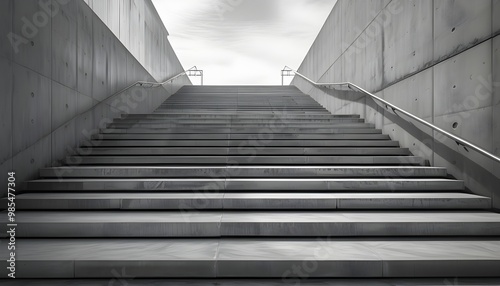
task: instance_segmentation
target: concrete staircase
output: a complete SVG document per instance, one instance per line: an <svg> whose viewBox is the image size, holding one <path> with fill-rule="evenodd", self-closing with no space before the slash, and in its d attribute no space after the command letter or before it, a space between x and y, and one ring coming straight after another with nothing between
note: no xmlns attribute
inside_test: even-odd
<svg viewBox="0 0 500 286"><path fill-rule="evenodd" d="M500 277L500 215L490 211L491 199L466 192L462 181L449 178L445 169L430 166L356 115L334 115L294 87L235 87L185 87L170 98L153 113L124 115L94 137L92 148L82 147L79 153L87 155L67 157L67 166L40 170L40 180L27 182L27 191L16 198L18 278L276 278L283 279L326 277L372 278L391 277ZM7 242L4 238L0 250L1 260L0 275L6 277ZM2 216L1 234L6 234L6 216Z"/></svg>

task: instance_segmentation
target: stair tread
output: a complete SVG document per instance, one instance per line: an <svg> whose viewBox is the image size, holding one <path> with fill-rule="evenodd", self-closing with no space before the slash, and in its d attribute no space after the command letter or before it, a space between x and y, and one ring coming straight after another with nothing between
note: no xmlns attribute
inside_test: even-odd
<svg viewBox="0 0 500 286"><path fill-rule="evenodd" d="M420 211L416 212L406 211L351 211L347 212L337 211L282 211L278 212L260 211L239 212L227 211L196 212L187 214L177 211L136 211L132 212L114 211L16 211L16 221L21 224L30 223L48 224L53 223L111 223L115 222L136 223L167 223L172 222L188 224L193 223L284 223L310 223L314 224L329 223L425 223L429 224L450 223L494 223L500 228L500 214L483 211L468 212L460 211ZM1 219L6 224L8 219L6 216Z"/></svg>
<svg viewBox="0 0 500 286"><path fill-rule="evenodd" d="M196 209L185 209L181 203L176 211L114 211L16 211L16 222L23 226L18 228L16 234L16 238L35 237L63 238L94 237L174 237L178 238L187 237L195 238L214 237L381 237L422 237L429 236L438 237L461 236L475 237L500 236L500 214L482 211L316 211L228 211L200 211ZM2 237L8 237L7 215L3 220L5 226L0 226Z"/></svg>
<svg viewBox="0 0 500 286"><path fill-rule="evenodd" d="M117 140L117 139L124 140L128 138L132 138L136 140L160 140L164 139L181 140L244 140L261 135L257 133L235 134L160 134L154 133L146 134L123 133L107 134L106 133L94 135L94 139L98 137L104 140L108 139ZM383 134L303 134L296 133L292 134L273 134L273 139L276 140L358 140L356 141L365 140L383 140L390 141L390 136Z"/></svg>
<svg viewBox="0 0 500 286"><path fill-rule="evenodd" d="M31 199L47 200L58 199L152 199L194 199L198 198L211 199L270 199L281 200L285 199L290 200L307 200L330 199L369 199L374 200L397 199L406 199L410 200L415 199L488 199L490 198L474 194L460 193L378 193L374 194L368 193L226 193L208 193L204 194L190 193L175 193L170 193L26 193L16 196L16 200Z"/></svg>
<svg viewBox="0 0 500 286"><path fill-rule="evenodd" d="M51 167L42 168L43 170L52 169L101 169L105 168L122 169L149 169L158 170L181 169L197 169L201 168L206 169L264 169L268 170L277 169L292 169L296 170L313 169L332 169L340 171L347 170L378 170L382 169L403 170L445 170L447 168L427 166L397 166L393 167L381 166L372 166L368 167L360 166L341 166L337 165L333 166L301 166L299 167L282 165L284 166L212 166L200 166L196 167L190 166L119 166L73 166Z"/></svg>
<svg viewBox="0 0 500 286"><path fill-rule="evenodd" d="M188 260L192 259L207 260L246 260L250 259L263 260L272 260L289 259L297 261L309 259L328 260L394 260L398 261L409 260L493 260L500 261L500 240L398 240L356 240L348 241L340 239L327 241L323 241L303 239L289 239L285 240L275 239L131 239L27 239L18 241L19 245L18 256L20 260L148 260ZM315 257L313 250L326 248L325 256ZM7 253L7 248L0 251L3 259Z"/></svg>
<svg viewBox="0 0 500 286"><path fill-rule="evenodd" d="M285 178L281 179L275 178L239 179L229 178L211 179L175 178L139 178L135 179L125 178L120 179L102 178L94 179L43 179L27 182L28 189L33 190L61 191L68 190L133 190L137 191L144 190L157 191L180 190L209 190L213 191L234 190L302 190L306 191L323 190L339 191L343 190L372 191L408 191L412 190L417 191L458 191L464 189L464 181L438 178L424 178L420 179L410 178L374 178L370 179L364 178L347 179L343 178L334 179L318 178L297 179Z"/></svg>
<svg viewBox="0 0 500 286"><path fill-rule="evenodd" d="M225 182L288 182L292 183L303 182L394 182L464 182L460 180L439 178L423 178L413 179L409 178L405 179L401 178L375 178L371 179L363 178L339 178L331 179L323 178L319 179L315 178L293 179L289 178L263 178L241 179L230 178L224 179L206 179L190 178L186 179L182 178L178 179L167 178L169 179L153 178L144 178L122 179L107 178L85 179L78 179L74 178L72 179L66 179L62 180L56 179L42 179L31 181L29 182L59 183L84 182Z"/></svg>
<svg viewBox="0 0 500 286"><path fill-rule="evenodd" d="M241 146L241 144L248 144L248 140L239 140L241 139L229 140L225 139L221 140L213 140L207 139L201 140L191 139L185 140L151 139L128 139L126 140L101 140L103 141L92 140L92 145L97 147L116 146L146 146L150 147L157 146L163 147L168 146L174 146L178 147L185 146L198 146L202 147L211 146ZM347 140L326 140L312 139L310 140L294 139L285 140L277 139L268 141L264 144L266 147L271 146L298 146L302 147L311 146L355 146L362 147L385 146L399 147L399 143L395 141L383 140L359 140L355 141Z"/></svg>
<svg viewBox="0 0 500 286"><path fill-rule="evenodd" d="M429 192L421 193L379 193L375 194L365 193L237 193L205 193L201 194L195 192L145 193L83 193L79 192L63 193L27 193L16 196L17 210L142 210L178 210L182 208L188 210L192 209L215 210L270 210L274 211L289 210L389 210L393 209L400 210L458 210L483 210L491 208L491 198L463 193L433 193Z"/></svg>
<svg viewBox="0 0 500 286"><path fill-rule="evenodd" d="M308 165L326 164L330 165L335 163L344 165L349 164L355 165L358 164L362 165L364 164L379 165L383 164L394 165L421 165L425 163L422 158L417 156L401 155L385 155L383 154L375 156L361 155L324 155L320 156L308 155L283 155L281 156L264 154L255 156L251 154L237 155L180 155L176 156L172 155L158 155L154 156L138 155L134 156L118 155L111 156L109 155L96 156L98 155L78 156L69 156L66 161L69 165L76 161L79 164L167 164L171 165L180 164L232 164L236 163L244 165L258 165L262 164L275 165L285 164Z"/></svg>
<svg viewBox="0 0 500 286"><path fill-rule="evenodd" d="M331 177L394 177L398 176L403 177L447 177L446 169L442 168L418 166L311 166L304 166L71 166L44 168L40 169L40 175L46 178L55 177L59 178L68 177L94 178L113 177L142 177L151 178L160 177L164 178L173 177L189 177L193 178L202 177L209 177L213 178L224 177Z"/></svg>

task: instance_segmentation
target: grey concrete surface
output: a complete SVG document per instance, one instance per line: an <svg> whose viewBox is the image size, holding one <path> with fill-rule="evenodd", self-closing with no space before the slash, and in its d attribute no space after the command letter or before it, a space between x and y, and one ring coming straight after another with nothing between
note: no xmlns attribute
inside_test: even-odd
<svg viewBox="0 0 500 286"><path fill-rule="evenodd" d="M142 167L138 166L130 167L103 167L93 166L89 167L79 166L67 166L63 167L45 168L40 170L40 178L71 178L73 174L80 178L103 178L111 176L115 178L141 177L156 178L185 178L192 177L201 178L205 177L214 178L229 178L234 177L243 178L247 177L262 178L270 177L291 178L337 178L348 177L353 178L358 177L362 178L377 177L412 177L445 178L447 175L446 169L442 168L428 167L410 167L406 166L394 167L373 167L347 166L331 167L301 166L297 167L291 166L270 166L266 167L258 166L221 166L217 167L211 166L195 167Z"/></svg>
<svg viewBox="0 0 500 286"><path fill-rule="evenodd" d="M231 155L235 156L241 154L270 155L306 155L321 156L350 155L369 155L373 156L382 155L410 155L408 149L402 148L366 148L362 149L350 148L293 148L289 147L285 148L270 148L266 150L255 150L248 147L244 148L220 148L214 147L206 148L201 147L199 148L119 148L101 148L88 151L91 155L110 156L123 154L123 152L132 155L148 155L152 156L159 155L182 155L186 156L193 155Z"/></svg>
<svg viewBox="0 0 500 286"><path fill-rule="evenodd" d="M22 226L16 233L16 237L21 238L63 237L67 238L100 237L188 237L192 238L215 237L329 237L404 236L498 236L500 232L500 215L489 212L411 212L385 211L350 212L322 211L302 212L298 211L240 212L227 211L221 212L195 212L188 214L176 211L169 212L161 211L142 211L130 212L108 211L104 212L52 211L35 212L31 211L19 211L16 215L17 220ZM5 231L10 228L1 226L4 239L7 235ZM4 219L4 226L8 221Z"/></svg>
<svg viewBox="0 0 500 286"><path fill-rule="evenodd" d="M114 141L110 140L106 141L100 141L92 140L92 144L96 146L131 147L129 146L145 147L152 147L195 146L226 146L237 147L249 141L247 140L183 140L169 140L169 137L165 140L133 140L138 138L132 138L132 140L120 140ZM388 140L344 140L346 141L322 139L318 139L308 140L295 139L289 140L274 140L269 143L268 147L276 147L280 146L287 147L294 146L313 147L347 147L351 146L362 147L379 147L383 146L388 147L399 147L399 142Z"/></svg>
<svg viewBox="0 0 500 286"><path fill-rule="evenodd" d="M13 15L12 14L13 0L7 0L0 2L0 17L2 20L2 25L0 25L0 34L6 36L12 32L13 23L12 20ZM0 43L0 58L12 59L13 56L10 42L7 40L2 40Z"/></svg>
<svg viewBox="0 0 500 286"><path fill-rule="evenodd" d="M318 82L337 82L350 81L414 114L495 154L500 155L499 109L500 99L500 77L499 44L500 22L497 17L500 6L499 0L482 0L476 1L460 0L452 1L444 0L406 1L398 0L372 1L369 5L364 1L339 0L299 68L299 72ZM465 181L468 188L474 192L492 197L495 208L500 208L500 194L497 187L500 182L500 169L498 164L472 151L468 152L454 142L417 124L413 125L396 116L392 112L353 92L344 92L316 89L299 77L295 77L292 83L311 96L334 114L360 114L367 122L372 123L414 154L423 157L433 165L447 168L452 175Z"/></svg>
<svg viewBox="0 0 500 286"><path fill-rule="evenodd" d="M178 61L176 58L171 56L174 52L168 40L168 32L164 26L154 6L151 1L133 0L83 0L96 14L102 22L109 30L138 61L155 79L159 81L168 77L170 69L177 69ZM112 51L111 56L118 55Z"/></svg>
<svg viewBox="0 0 500 286"><path fill-rule="evenodd" d="M12 137L12 112L13 100L12 96L13 82L12 71L13 69L12 62L5 58L0 57L0 74L2 75L0 78L0 85L4 87L2 94L2 102L0 105L0 126L3 133L0 137L0 162L4 162L12 157L13 146Z"/></svg>
<svg viewBox="0 0 500 286"><path fill-rule="evenodd" d="M83 193L29 193L18 195L16 199L16 206L18 210L157 210L194 210L198 209L207 210L289 210L293 209L298 210L372 210L376 209L395 210L432 210L436 209L447 210L487 210L491 208L491 199L485 197L462 193L371 193L232 193L214 193L208 194L186 193Z"/></svg>
<svg viewBox="0 0 500 286"><path fill-rule="evenodd" d="M37 191L110 191L198 191L206 189L212 186L217 186L215 190L242 191L264 191L268 190L283 191L345 191L368 192L393 191L463 191L463 181L449 179L431 178L410 178L406 179L396 178L381 178L371 179L367 178L341 179L290 179L270 178L264 179L258 178L236 179L213 179L209 178L201 179L188 178L180 179L156 179L148 178L130 179L120 178L118 179L41 179L27 182L27 189L32 192ZM190 164L197 164L196 159Z"/></svg>
<svg viewBox="0 0 500 286"><path fill-rule="evenodd" d="M159 106L153 113L122 116L120 126L103 125L92 141L94 153L83 145L78 156L70 156L65 167L41 168L41 179L29 181L26 189L17 198L17 277L30 278L92 278L116 277L116 271L137 277L200 277L274 277L393 277L494 276L499 266L498 245L500 214L491 211L491 198L466 193L464 182L448 177L445 169L415 165L425 163L383 134L322 134L325 119L346 129L363 124L357 116L333 116L294 87L190 87L182 89ZM317 132L282 133L287 124L279 124L282 117L293 123L287 128ZM95 109L94 121L107 114L107 109ZM100 138L102 134L136 136L127 138ZM306 275L292 272L302 265L308 266ZM8 251L0 240L0 258ZM7 235L5 222L0 231ZM180 109L173 111L169 103ZM241 133L246 129L255 133Z"/></svg>
<svg viewBox="0 0 500 286"><path fill-rule="evenodd" d="M310 239L176 239L80 239L68 240L46 239L27 239L18 241L19 249L18 258L26 264L17 272L19 278L114 278L125 273L135 278L263 278L267 277L283 279L333 277L383 278L398 277L493 277L498 274L500 247L500 241L470 241L424 240L418 241L403 239L399 241L379 239L350 241L333 239L324 240ZM3 246L0 250L1 265L6 265L7 250ZM6 267L2 267L0 271L2 277L7 272ZM54 267L59 265L70 265L70 267ZM0 245L5 246L6 241L2 240Z"/></svg>
<svg viewBox="0 0 500 286"><path fill-rule="evenodd" d="M0 163L2 172L16 170L18 183L36 177L38 168L57 165L67 155L77 153L76 148L83 142L90 140L90 136L122 113L150 113L180 87L190 83L188 77L183 77L164 88L148 89L134 89L125 94L113 94L138 80L163 81L181 72L183 68L168 41L168 34L150 1L131 1L137 9L125 9L130 1L94 1L88 5L82 0L59 1L55 0L45 1L30 0L22 1L4 0L0 5L0 32L3 39L0 44L0 83L2 87L0 114L1 118ZM137 32L138 26L146 24L157 27L148 33L148 40L132 41L125 40L132 34L136 37L145 34ZM142 22L119 21L127 12L130 17L139 21L138 12ZM153 45L155 38L161 39L160 46ZM8 38L15 34L13 45ZM150 60L145 62L145 54L149 54ZM0 196L5 196L6 191L2 188ZM112 13L103 19L105 13ZM46 8L43 3L51 4Z"/></svg>

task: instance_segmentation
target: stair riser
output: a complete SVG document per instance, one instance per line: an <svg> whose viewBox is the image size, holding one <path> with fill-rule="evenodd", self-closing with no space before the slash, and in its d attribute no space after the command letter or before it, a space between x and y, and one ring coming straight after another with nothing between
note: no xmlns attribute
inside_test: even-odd
<svg viewBox="0 0 500 286"><path fill-rule="evenodd" d="M368 178L374 178L378 177L387 178L409 178L414 177L425 178L443 178L447 176L446 170L441 168L413 168L409 167L393 168L388 167L368 168L359 167L351 168L347 167L331 168L298 167L296 168L289 167L257 168L231 168L223 167L215 168L211 167L203 168L177 168L173 167L169 168L125 167L105 168L92 167L82 168L62 167L58 168L40 169L40 176L46 178L73 178L77 177L82 178L169 178L236 178L240 177L263 178L301 178L314 178L318 177L333 178L347 178L351 177Z"/></svg>
<svg viewBox="0 0 500 286"><path fill-rule="evenodd" d="M209 192L226 191L327 191L362 191L367 192L382 191L459 191L464 189L463 181L444 180L446 181L432 181L406 180L402 181L392 180L373 180L357 181L356 179L347 181L338 180L298 181L272 181L268 182L253 180L182 180L175 181L161 180L148 180L144 181L138 180L91 181L72 182L66 181L58 182L32 181L27 183L28 190L49 191L126 191L130 190L139 191L205 191Z"/></svg>
<svg viewBox="0 0 500 286"><path fill-rule="evenodd" d="M102 134L125 133L136 133L134 134L148 133L183 134L238 134L260 134L266 138L267 138L273 134L310 134L308 133L315 134L382 134L381 130L372 128L366 129L361 128L351 129L346 128L342 129L334 128L323 129L289 128L281 128L222 128L218 129L212 128L180 128L164 129L160 128L154 129L104 129L100 130Z"/></svg>
<svg viewBox="0 0 500 286"><path fill-rule="evenodd" d="M167 109L169 108L155 110L155 113L162 114L177 114L181 112L190 113L199 113L203 114L208 113L234 114L238 114L245 115L247 114L251 115L260 114L272 115L284 113L288 115L303 115L301 114L310 115L330 115L329 111L318 109L307 110L299 109L290 109L283 107L277 106L276 108L262 109L237 109L233 108L227 109L195 109L191 108L175 109Z"/></svg>
<svg viewBox="0 0 500 286"><path fill-rule="evenodd" d="M478 210L491 208L491 202L489 198L473 199L436 199L432 198L426 199L360 199L356 198L350 199L253 199L216 199L210 198L188 199L59 199L55 200L25 199L16 199L16 209L21 210L137 210L207 211L212 210L268 210L272 211L281 210L392 210Z"/></svg>
<svg viewBox="0 0 500 286"><path fill-rule="evenodd" d="M244 125L249 125L253 124L260 125L260 124L269 125L269 119L233 119L229 118L225 119L181 119L183 118L175 119L160 118L138 119L128 119L118 118L113 120L114 123L127 124L147 124L152 123L175 124L191 124L210 125L212 124L217 125L221 124ZM322 124L326 125L330 124L347 123L364 123L365 119L349 118L337 118L335 119L286 119L276 120L277 123L286 124L298 124L302 125L317 124Z"/></svg>
<svg viewBox="0 0 500 286"><path fill-rule="evenodd" d="M129 257L125 260L121 259L81 260L56 259L52 261L42 261L22 258L17 261L23 264L16 274L16 278L105 278L128 283L121 275L126 275L135 279L142 278L260 278L274 278L279 279L280 283L296 283L299 279L318 278L343 278L347 277L370 278L408 277L417 278L440 277L496 277L500 266L500 261L496 259L487 260L481 259L457 260L450 260L423 258L418 260L398 259L391 259L389 255L383 255L380 259L368 253L365 259L347 259L346 249L358 253L355 249L371 253L369 249L372 246L342 245L333 248L328 244L321 244L316 247L305 248L300 245L290 244L291 249L302 248L311 254L307 256L301 255L295 259L285 258L278 261L272 261L265 258L256 258L248 255L252 246L243 244L234 246L223 244L221 249L232 254L227 254L216 260L210 257L202 259L198 258L193 258L189 260L177 260L165 258L155 259L145 259ZM182 249L186 246L173 243L162 246L164 248ZM6 267L7 263L3 261L0 274L6 277L7 271ZM141 245L137 243L131 243L129 247L136 247L140 249ZM459 280L441 278L440 282L455 281ZM200 246L196 251L204 250L204 246ZM102 243L89 241L97 246ZM284 247L280 245L275 248L280 250ZM238 260L233 256L242 256ZM338 257L330 258L336 253ZM83 251L77 248L76 253ZM368 283L365 278L362 284ZM141 244L148 244L145 240ZM120 244L119 247L128 247ZM104 250L109 247L104 245ZM25 246L21 243L20 248ZM456 250L461 251L457 246Z"/></svg>
<svg viewBox="0 0 500 286"><path fill-rule="evenodd" d="M368 140L353 141L349 140L272 140L268 140L264 140L251 141L245 140L110 140L100 141L94 140L91 142L92 146L101 147L157 147L191 147L195 146L204 147L235 147L250 146L254 145L261 148L270 147L399 147L399 143L395 141L381 140L372 141Z"/></svg>
<svg viewBox="0 0 500 286"><path fill-rule="evenodd" d="M76 157L68 158L65 162L69 165L149 165L153 164L158 165L233 165L314 165L375 165L373 166L384 165L404 166L413 165L423 165L422 159L418 157L406 156L399 157L395 156L266 156L261 156L160 156L94 156Z"/></svg>
<svg viewBox="0 0 500 286"><path fill-rule="evenodd" d="M252 260L242 262L238 261L223 261L216 264L210 261L181 261L143 260L121 261L49 261L21 261L24 269L16 273L16 278L79 278L84 279L93 278L112 279L110 281L128 281L116 276L122 271L134 279L149 278L242 278L246 281L250 278L273 278L285 282L294 283L305 278L343 278L347 277L370 278L410 277L415 278L444 277L496 277L500 265L500 261L435 261L429 260L409 261L320 261L313 260L298 260L279 262ZM297 279L294 269L305 274ZM455 279L442 279L439 281L454 281ZM307 273L304 269L311 269L315 271ZM0 274L6 274L2 277L8 277L4 269ZM263 281L255 281L260 285ZM369 281L362 281L361 283L369 283Z"/></svg>
<svg viewBox="0 0 500 286"><path fill-rule="evenodd" d="M211 140L257 140L261 141L266 140L290 140L369 140L385 140L389 141L390 137L388 135L378 134L273 134L272 138L255 133L253 134L127 134L94 134L91 139L112 140L168 140L198 140L202 141Z"/></svg>
<svg viewBox="0 0 500 286"><path fill-rule="evenodd" d="M233 119L237 120L242 119L261 119L265 118L270 120L277 119L284 119L282 120L290 119L294 120L315 119L335 119L339 118L346 119L344 118L353 119L358 119L361 117L358 115L334 115L330 114L312 115L301 114L293 115L285 113L267 114L254 114L256 115L247 114L231 113L221 114L220 112L214 113L198 114L188 114L184 113L172 114L162 114L158 113L148 114L136 114L122 115L122 119L136 119L143 120L152 118L171 119L194 119L192 118L201 119Z"/></svg>
<svg viewBox="0 0 500 286"><path fill-rule="evenodd" d="M230 123L226 124L203 124L193 123L189 124L167 123L156 123L112 123L107 125L108 128L113 129L113 128L120 129L138 129L143 128L147 129L154 128L173 129L177 128L196 129L200 128L217 129L225 129L229 128L236 129L258 129L262 128L277 129L288 129L292 128L301 129L322 129L345 128L358 128L362 129L375 128L374 124L358 123L329 123L324 124L314 123L307 124L289 123L284 124L283 122L256 124L257 123L239 124Z"/></svg>
<svg viewBox="0 0 500 286"><path fill-rule="evenodd" d="M35 223L23 222L21 227L16 230L16 238L52 238L56 237L71 238L89 237L94 238L145 237L198 238L211 237L215 238L222 237L362 237L385 236L410 236L415 237L424 236L500 236L500 223L467 223L463 222L459 223L430 222L416 223L403 222L399 223L383 223L369 222L351 223L347 222L323 223L279 222L254 223L242 222L205 222L201 223L191 222L175 222L171 223L165 222L103 222L81 223L76 222L68 223ZM2 237L6 237L7 226L0 226ZM189 213L186 213L186 221L189 221Z"/></svg>
<svg viewBox="0 0 500 286"><path fill-rule="evenodd" d="M372 156L389 155L393 156L402 155L410 155L409 149L403 148L350 148L337 149L303 148L268 148L264 149L250 148L202 148L194 147L192 148L165 148L157 149L145 148L141 149L133 148L126 149L122 148L95 148L91 150L81 149L77 150L79 154L87 154L95 156L121 156L125 155L129 156L133 155L137 156L146 155L164 155L187 156L199 155L204 156L211 156L215 155L220 156L229 155L236 156L249 154L275 156L290 155L303 155L324 156L339 155L337 156L348 155L359 155Z"/></svg>

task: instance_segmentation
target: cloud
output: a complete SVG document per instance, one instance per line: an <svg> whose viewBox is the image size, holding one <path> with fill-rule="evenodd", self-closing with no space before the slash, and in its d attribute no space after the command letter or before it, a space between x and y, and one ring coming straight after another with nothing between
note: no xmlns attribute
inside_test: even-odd
<svg viewBox="0 0 500 286"><path fill-rule="evenodd" d="M295 67L299 65L309 49L337 0L186 0L182 1L172 0L152 0L170 34L170 41L185 68L195 65L205 70L205 83L214 85L231 84L281 84L280 71L285 64Z"/></svg>
<svg viewBox="0 0 500 286"><path fill-rule="evenodd" d="M253 24L262 23L269 23L274 21L280 12L280 8L279 1L274 0L243 0L233 1L233 5L224 6L224 4L232 3L230 1L219 0L221 1L214 1L222 5L222 11L218 11L219 20L223 20L235 24L249 23Z"/></svg>

